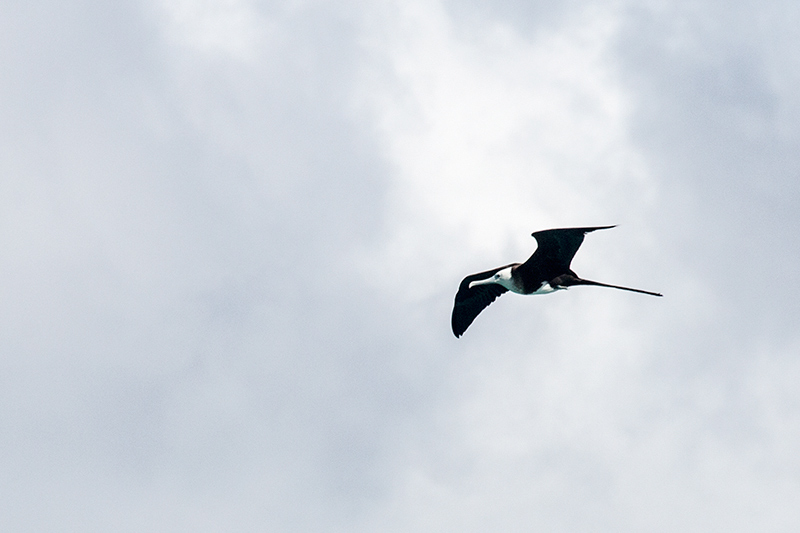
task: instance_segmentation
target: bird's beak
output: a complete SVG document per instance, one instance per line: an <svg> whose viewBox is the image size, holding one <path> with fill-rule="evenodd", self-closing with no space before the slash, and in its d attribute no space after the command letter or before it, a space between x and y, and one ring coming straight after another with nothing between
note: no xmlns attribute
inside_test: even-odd
<svg viewBox="0 0 800 533"><path fill-rule="evenodd" d="M492 279L493 278L486 278L488 279L474 281L469 284L469 288L473 288L475 286L480 285L484 285L494 283Z"/></svg>

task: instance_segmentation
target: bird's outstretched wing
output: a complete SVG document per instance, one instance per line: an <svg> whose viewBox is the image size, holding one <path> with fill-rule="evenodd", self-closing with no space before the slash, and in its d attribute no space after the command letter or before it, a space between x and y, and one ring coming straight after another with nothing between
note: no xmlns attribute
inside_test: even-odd
<svg viewBox="0 0 800 533"><path fill-rule="evenodd" d="M530 266L535 265L545 280L569 271L571 261L584 240L584 234L601 229L608 229L616 226L611 226L552 229L535 232L531 234L537 241L538 246L533 255L520 267L523 271L527 270Z"/></svg>
<svg viewBox="0 0 800 533"><path fill-rule="evenodd" d="M509 290L504 287L495 283L477 286L470 288L470 283L490 277L500 270L511 265L508 265L468 276L461 282L455 300L451 320L452 331L456 337L460 337L483 309L493 302L496 298Z"/></svg>

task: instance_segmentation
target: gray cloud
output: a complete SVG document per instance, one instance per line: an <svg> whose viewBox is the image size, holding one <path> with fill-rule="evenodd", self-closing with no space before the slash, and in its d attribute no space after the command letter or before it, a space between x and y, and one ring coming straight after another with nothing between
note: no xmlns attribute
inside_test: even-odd
<svg viewBox="0 0 800 533"><path fill-rule="evenodd" d="M798 426L796 302L797 146L793 9L779 2L599 7L573 1L555 10L513 3L430 4L191 2L21 3L0 7L2 128L0 335L0 525L7 530L481 531L486 530L789 530L796 523ZM505 297L488 309L462 339L454 340L447 327L453 293L462 275L530 254L529 233L543 224L623 223L585 243L574 265L579 274L664 291L664 300L578 289L546 298ZM392 277L382 281L368 267L382 268Z"/></svg>

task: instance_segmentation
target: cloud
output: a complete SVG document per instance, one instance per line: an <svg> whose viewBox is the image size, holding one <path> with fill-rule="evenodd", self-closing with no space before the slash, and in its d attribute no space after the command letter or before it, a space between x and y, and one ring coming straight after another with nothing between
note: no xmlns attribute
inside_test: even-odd
<svg viewBox="0 0 800 533"><path fill-rule="evenodd" d="M157 6L166 13L164 18L167 25L167 33L180 43L188 47L207 53L223 53L235 59L251 58L259 45L258 41L269 21L260 15L249 2L233 0L214 0L202 2L191 2L183 0L164 1Z"/></svg>
<svg viewBox="0 0 800 533"><path fill-rule="evenodd" d="M380 266L370 264L370 271L390 271L401 292L428 290L445 282L426 267L445 248L453 257L508 252L513 234L516 253L526 254L531 246L530 231L536 227L598 223L643 215L639 211L614 209L613 213L598 208L602 203L621 205L627 194L635 194L644 208L653 198L655 185L648 179L647 168L628 137L629 115L634 112L629 96L618 82L617 68L610 53L622 18L618 10L588 8L563 25L543 30L530 38L501 23L457 27L444 9L407 3L399 11L373 22L371 48L385 51L379 70L370 65L364 97L378 126L382 148L393 165L394 183L391 194L391 224L399 233L384 243L384 258ZM407 268L415 257L429 257L417 270Z"/></svg>
<svg viewBox="0 0 800 533"><path fill-rule="evenodd" d="M502 530L785 530L797 517L795 353L796 290L789 281L796 258L796 126L793 16L783 3L602 5L575 1L553 9L534 3L127 2L108 5L88 1L77 4L19 3L0 7L3 67L0 179L0 346L0 508L3 529L89 530L471 531ZM457 341L447 328L456 283L467 273L527 257L535 246L529 232L548 226L620 222L620 228L588 237L572 266L587 277L663 291L664 300L586 288L541 298L502 297Z"/></svg>

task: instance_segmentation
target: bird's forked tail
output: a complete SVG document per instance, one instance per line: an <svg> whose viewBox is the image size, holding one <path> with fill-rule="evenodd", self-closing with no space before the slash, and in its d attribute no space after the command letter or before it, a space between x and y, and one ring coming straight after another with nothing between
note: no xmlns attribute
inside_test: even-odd
<svg viewBox="0 0 800 533"><path fill-rule="evenodd" d="M623 290L645 294L660 297L664 296L660 293L633 288L609 284L583 279L572 275L566 274L553 279L550 283L551 286L568 287L578 285L585 285L598 286Z"/></svg>

